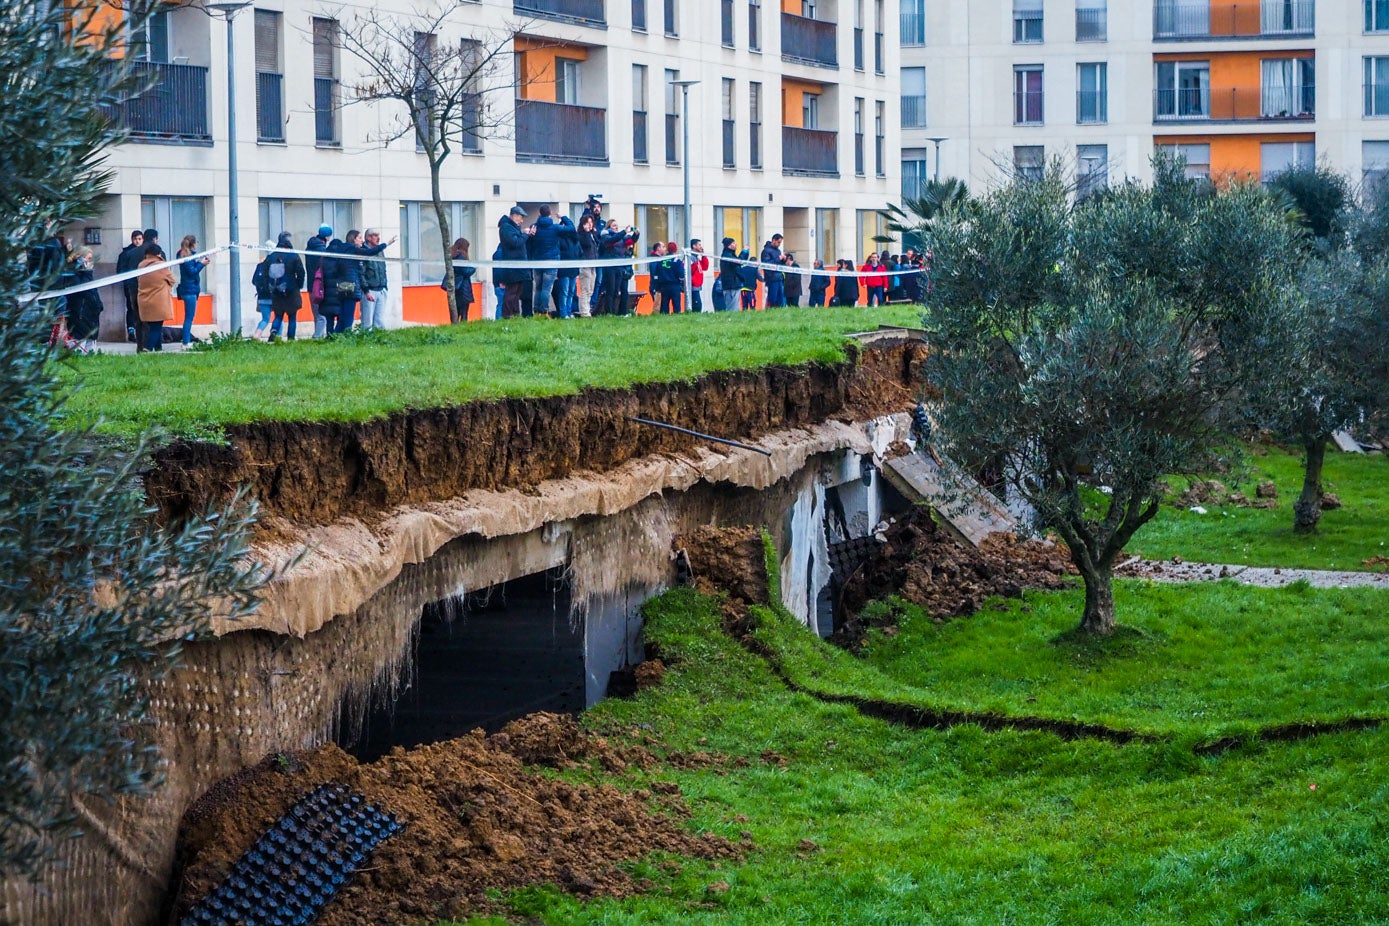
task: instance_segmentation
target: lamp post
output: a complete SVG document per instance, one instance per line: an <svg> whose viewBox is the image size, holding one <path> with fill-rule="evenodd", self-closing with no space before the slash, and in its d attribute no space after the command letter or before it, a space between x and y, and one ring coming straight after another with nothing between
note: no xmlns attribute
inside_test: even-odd
<svg viewBox="0 0 1389 926"><path fill-rule="evenodd" d="M943 142L950 139L946 137L933 137L925 139L934 144L934 151L935 161L933 179L937 183L940 178L940 147Z"/></svg>
<svg viewBox="0 0 1389 926"><path fill-rule="evenodd" d="M237 13L251 5L252 0L216 0L206 4L206 8L222 14L227 27L227 90L228 124L229 218L229 231L231 240L230 265L229 326L231 335L239 337L241 330L241 291L239 237L239 181L237 157L237 134L235 84L235 54L233 22Z"/></svg>
<svg viewBox="0 0 1389 926"><path fill-rule="evenodd" d="M682 159L683 165L684 210L683 219L683 239L681 247L688 255L692 233L691 175L688 95L690 87L701 82L698 80L678 80L670 82L681 89L682 99L681 106L683 145ZM687 258L684 277L684 307L686 312L692 311L692 296L691 267Z"/></svg>

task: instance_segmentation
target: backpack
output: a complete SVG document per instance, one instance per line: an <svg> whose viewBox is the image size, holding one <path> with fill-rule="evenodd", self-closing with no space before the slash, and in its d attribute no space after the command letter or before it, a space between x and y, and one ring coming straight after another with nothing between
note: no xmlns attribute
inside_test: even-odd
<svg viewBox="0 0 1389 926"><path fill-rule="evenodd" d="M288 295L292 281L287 271L283 259L272 258L266 271L271 292L276 295Z"/></svg>
<svg viewBox="0 0 1389 926"><path fill-rule="evenodd" d="M320 266L315 272L310 292L311 301L315 303L320 303L324 301L325 295L325 288L322 269Z"/></svg>

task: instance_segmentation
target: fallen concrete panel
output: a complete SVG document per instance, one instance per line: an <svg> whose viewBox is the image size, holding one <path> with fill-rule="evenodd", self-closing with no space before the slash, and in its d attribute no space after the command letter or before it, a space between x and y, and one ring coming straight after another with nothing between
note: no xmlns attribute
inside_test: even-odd
<svg viewBox="0 0 1389 926"><path fill-rule="evenodd" d="M1332 439L1337 448L1342 452L1349 453L1363 453L1364 451L1359 442L1348 432L1344 430L1340 430L1332 433Z"/></svg>
<svg viewBox="0 0 1389 926"><path fill-rule="evenodd" d="M977 547L990 534L1000 532L1017 533L1017 522L977 481L951 464L943 465L924 453L915 452L883 461L883 473L890 483L907 497L925 504L942 516L949 528L967 542Z"/></svg>

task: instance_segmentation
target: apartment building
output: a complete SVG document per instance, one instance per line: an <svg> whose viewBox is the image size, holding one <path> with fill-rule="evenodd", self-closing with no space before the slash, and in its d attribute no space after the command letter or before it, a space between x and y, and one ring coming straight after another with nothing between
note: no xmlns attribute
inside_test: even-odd
<svg viewBox="0 0 1389 926"><path fill-rule="evenodd" d="M1190 174L1267 178L1293 165L1310 165L1322 159L1358 180L1377 181L1389 166L1389 0L998 0L988 3L949 4L930 0L901 0L903 189L911 193L932 176L960 176L979 188L1011 172L1034 173L1053 155L1065 159L1082 191L1120 177L1149 178L1153 152L1163 150L1184 155Z"/></svg>
<svg viewBox="0 0 1389 926"><path fill-rule="evenodd" d="M546 202L576 217L589 193L601 194L608 215L642 228L644 242L680 239L683 225L683 120L690 120L691 227L715 255L725 234L754 249L779 230L805 266L815 257L859 256L881 230L876 212L900 190L897 121L898 44L885 27L898 19L897 0L616 0L477 0L465 4L436 34L415 36L420 43L506 42L500 85L485 91L500 128L471 134L445 165L443 183L454 233L471 239L473 257L487 259L496 245L496 222L517 202L533 213ZM445 317L438 281L442 268L427 162L411 136L383 142L393 115L387 105L353 102L367 74L341 41L364 11L409 18L413 0L356 0L326 5L315 0L256 0L233 17L241 240L264 241L287 229L300 246L322 222L339 231L370 226L401 239L393 254L418 261L403 269L405 319L432 322ZM109 159L116 177L102 215L73 234L93 243L108 266L134 227L157 226L167 250L190 232L202 242L228 242L227 20L196 5L170 3L128 47L155 84L151 93L114 109L132 136ZM219 258L197 320L226 324L227 261ZM694 80L686 113L677 81ZM478 285L480 300L491 303L490 286Z"/></svg>

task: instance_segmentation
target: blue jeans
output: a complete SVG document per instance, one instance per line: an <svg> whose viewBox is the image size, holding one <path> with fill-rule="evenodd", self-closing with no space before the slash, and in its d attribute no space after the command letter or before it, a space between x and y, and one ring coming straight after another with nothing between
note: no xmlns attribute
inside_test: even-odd
<svg viewBox="0 0 1389 926"><path fill-rule="evenodd" d="M163 327L164 323L161 321L154 321L150 322L145 322L146 341L145 348L148 351L162 351L162 341Z"/></svg>
<svg viewBox="0 0 1389 926"><path fill-rule="evenodd" d="M343 333L351 329L355 319L359 296L345 297L339 296L337 300L337 323L330 328L330 333ZM328 308L326 301L324 308ZM326 310L324 314L330 314Z"/></svg>
<svg viewBox="0 0 1389 926"><path fill-rule="evenodd" d="M552 295L557 276L557 269L551 268L532 272L534 285L533 296L533 312L538 315L549 313L551 309Z"/></svg>
<svg viewBox="0 0 1389 926"><path fill-rule="evenodd" d="M505 297L505 286L494 284L495 307L494 314L494 319L499 320L503 317L503 304Z"/></svg>
<svg viewBox="0 0 1389 926"><path fill-rule="evenodd" d="M880 306L885 304L885 287L881 286L869 286L867 289L867 302L868 306Z"/></svg>
<svg viewBox="0 0 1389 926"><path fill-rule="evenodd" d="M184 316L182 326L182 342L185 346L191 343L191 329L198 299L197 295L192 297L180 297L184 307Z"/></svg>
<svg viewBox="0 0 1389 926"><path fill-rule="evenodd" d="M270 324L272 312L272 303L270 299L266 298L265 299L257 298L257 307L260 317L260 321L256 329L257 333L265 329Z"/></svg>
<svg viewBox="0 0 1389 926"><path fill-rule="evenodd" d="M767 281L766 306L771 307L784 306L786 300L785 296L784 281L776 279Z"/></svg>
<svg viewBox="0 0 1389 926"><path fill-rule="evenodd" d="M272 339L280 336L282 324L287 317L288 323L288 336L289 340L295 340L297 327L297 311L292 310L283 313L279 312L275 313L271 329L271 335Z"/></svg>
<svg viewBox="0 0 1389 926"><path fill-rule="evenodd" d="M557 282L560 294L560 317L565 318L572 318L577 307L576 286L576 276L560 277Z"/></svg>

